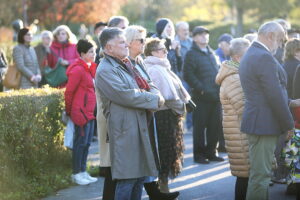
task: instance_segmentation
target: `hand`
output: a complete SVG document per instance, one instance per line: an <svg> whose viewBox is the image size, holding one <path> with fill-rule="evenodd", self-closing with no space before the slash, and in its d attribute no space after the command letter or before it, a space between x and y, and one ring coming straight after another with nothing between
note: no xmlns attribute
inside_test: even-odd
<svg viewBox="0 0 300 200"><path fill-rule="evenodd" d="M172 49L178 49L176 48L180 49L180 45L179 41L175 40L173 40L171 46Z"/></svg>
<svg viewBox="0 0 300 200"><path fill-rule="evenodd" d="M66 60L62 59L61 62L62 65L67 65L65 66L69 65L69 62Z"/></svg>
<svg viewBox="0 0 300 200"><path fill-rule="evenodd" d="M158 106L159 108L164 105L165 101L165 100L160 94L159 99Z"/></svg>
<svg viewBox="0 0 300 200"><path fill-rule="evenodd" d="M290 130L287 132L286 141L289 141L293 136L295 132L295 130L293 129L291 130Z"/></svg>
<svg viewBox="0 0 300 200"><path fill-rule="evenodd" d="M294 108L295 107L299 107L300 105L300 99L295 99L297 100L291 100L289 106L289 107Z"/></svg>

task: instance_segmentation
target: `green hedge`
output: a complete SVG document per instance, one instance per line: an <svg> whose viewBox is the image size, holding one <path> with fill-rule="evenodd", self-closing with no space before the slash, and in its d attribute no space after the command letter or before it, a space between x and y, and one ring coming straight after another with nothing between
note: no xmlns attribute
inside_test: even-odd
<svg viewBox="0 0 300 200"><path fill-rule="evenodd" d="M22 90L3 93L0 93L0 199L14 200L23 199L21 200L36 199L49 194L56 190L70 185L71 163L71 153L63 147L63 130L64 126L61 122L61 114L64 107L63 95L63 91L46 87L42 89L36 89Z"/></svg>

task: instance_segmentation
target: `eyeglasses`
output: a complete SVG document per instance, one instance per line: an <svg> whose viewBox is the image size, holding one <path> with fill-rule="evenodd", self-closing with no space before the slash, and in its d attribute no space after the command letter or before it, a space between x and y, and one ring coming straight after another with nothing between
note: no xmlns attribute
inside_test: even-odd
<svg viewBox="0 0 300 200"><path fill-rule="evenodd" d="M140 41L141 44L144 44L145 40L144 38L139 38L141 39L136 39L134 40Z"/></svg>
<svg viewBox="0 0 300 200"><path fill-rule="evenodd" d="M167 50L164 46L163 48L156 49L153 51L162 51L167 52Z"/></svg>

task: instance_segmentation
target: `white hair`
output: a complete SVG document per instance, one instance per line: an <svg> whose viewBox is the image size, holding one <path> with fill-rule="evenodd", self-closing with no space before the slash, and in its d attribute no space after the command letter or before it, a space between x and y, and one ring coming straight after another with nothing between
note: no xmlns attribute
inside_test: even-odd
<svg viewBox="0 0 300 200"><path fill-rule="evenodd" d="M179 21L181 22L177 22L176 25L176 30L177 32L179 28L184 25L188 27L189 27L189 24L188 23L184 21Z"/></svg>
<svg viewBox="0 0 300 200"><path fill-rule="evenodd" d="M53 40L53 35L51 31L45 30L41 32L41 38L48 37L52 40Z"/></svg>
<svg viewBox="0 0 300 200"><path fill-rule="evenodd" d="M259 37L261 35L265 36L270 33L275 33L276 35L280 33L284 33L285 32L282 26L278 23L274 21L270 21L272 22L267 22L260 26L259 31L258 29L258 33Z"/></svg>
<svg viewBox="0 0 300 200"><path fill-rule="evenodd" d="M163 39L168 38L172 40L174 40L175 36L175 30L173 22L170 20L169 21L167 25L166 25L162 33L163 34L161 34ZM172 29L172 31L171 35L168 35L166 31L166 27L169 25L170 25Z"/></svg>
<svg viewBox="0 0 300 200"><path fill-rule="evenodd" d="M241 56L245 53L246 49L250 46L250 41L244 38L235 38L230 41L230 56L238 55Z"/></svg>

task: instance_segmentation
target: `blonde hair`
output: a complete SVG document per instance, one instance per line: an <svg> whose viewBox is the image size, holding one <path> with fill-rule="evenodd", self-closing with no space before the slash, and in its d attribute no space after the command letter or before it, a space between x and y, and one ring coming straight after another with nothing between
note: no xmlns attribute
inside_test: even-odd
<svg viewBox="0 0 300 200"><path fill-rule="evenodd" d="M296 38L292 38L294 39L289 39L285 45L284 54L284 61L288 60L289 59L294 58L295 53L298 51L300 51L300 40Z"/></svg>
<svg viewBox="0 0 300 200"><path fill-rule="evenodd" d="M161 35L164 39L167 38L172 39L170 40L174 40L175 36L175 28L173 22L170 20L168 20L168 23L165 27ZM166 31L167 30L167 26L170 25L172 29L172 31L171 35L168 35Z"/></svg>
<svg viewBox="0 0 300 200"><path fill-rule="evenodd" d="M54 39L57 40L57 37L61 30L62 32L62 30L66 31L66 32L68 36L68 42L76 44L77 42L76 36L71 32L70 28L66 25L59 25L53 32Z"/></svg>
<svg viewBox="0 0 300 200"><path fill-rule="evenodd" d="M144 27L136 25L132 25L128 27L125 30L125 35L127 43L129 43L136 39L138 39L145 38L146 36L146 29Z"/></svg>

